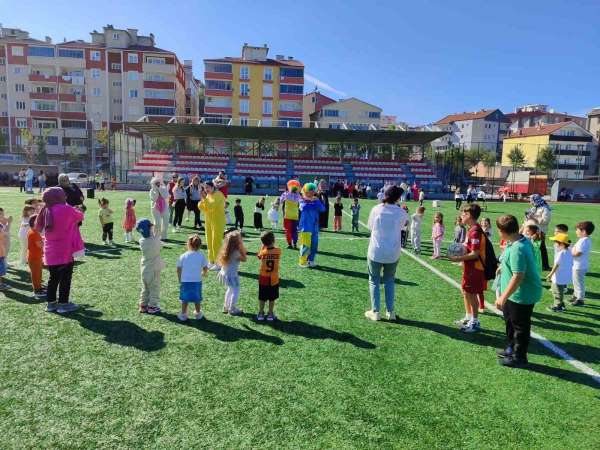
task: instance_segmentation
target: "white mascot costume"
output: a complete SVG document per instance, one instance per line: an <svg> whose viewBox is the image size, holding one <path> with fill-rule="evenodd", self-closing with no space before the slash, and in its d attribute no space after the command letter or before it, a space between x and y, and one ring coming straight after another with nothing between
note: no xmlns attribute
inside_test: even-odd
<svg viewBox="0 0 600 450"><path fill-rule="evenodd" d="M169 215L168 200L169 196L167 187L162 182L160 178L155 177L151 181L151 188L149 193L151 202L151 210L154 223L155 232L156 236L160 236L162 240L167 239L168 226L169 222Z"/></svg>

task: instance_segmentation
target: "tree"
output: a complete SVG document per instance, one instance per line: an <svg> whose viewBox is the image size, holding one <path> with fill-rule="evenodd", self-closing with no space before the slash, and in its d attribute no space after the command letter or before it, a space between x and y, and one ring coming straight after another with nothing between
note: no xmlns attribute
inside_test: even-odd
<svg viewBox="0 0 600 450"><path fill-rule="evenodd" d="M33 135L28 128L23 128L18 130L21 137L21 145L26 155L26 159L28 163L33 163L34 159L34 152L33 148L34 140Z"/></svg>
<svg viewBox="0 0 600 450"><path fill-rule="evenodd" d="M486 178L491 178L490 175L490 169L491 169L495 168L496 162L496 156L494 152L488 152L483 156L482 161L483 164L486 169Z"/></svg>
<svg viewBox="0 0 600 450"><path fill-rule="evenodd" d="M513 171L517 169L525 167L526 163L526 158L524 153L519 147L515 146L509 151L508 158L511 164Z"/></svg>
<svg viewBox="0 0 600 450"><path fill-rule="evenodd" d="M551 147L548 146L541 149L538 154L536 159L535 164L536 169L540 170L545 174L549 176L555 167L556 161L556 155Z"/></svg>

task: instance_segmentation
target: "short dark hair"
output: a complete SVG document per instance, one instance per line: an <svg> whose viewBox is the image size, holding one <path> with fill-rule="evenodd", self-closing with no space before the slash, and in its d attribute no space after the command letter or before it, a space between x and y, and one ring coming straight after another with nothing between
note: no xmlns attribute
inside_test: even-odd
<svg viewBox="0 0 600 450"><path fill-rule="evenodd" d="M464 212L468 212L474 220L478 219L481 213L481 208L478 204L474 203L468 205L463 207L462 210Z"/></svg>
<svg viewBox="0 0 600 450"><path fill-rule="evenodd" d="M237 204L241 203L241 199L239 198L238 197L235 201L236 205Z"/></svg>
<svg viewBox="0 0 600 450"><path fill-rule="evenodd" d="M402 189L397 186L393 185L392 185L385 189L384 194L383 203L393 204L397 203L400 198L402 194Z"/></svg>
<svg viewBox="0 0 600 450"><path fill-rule="evenodd" d="M261 239L262 244L268 247L273 245L275 241L275 236L273 232L271 231L264 231L261 235L260 239Z"/></svg>
<svg viewBox="0 0 600 450"><path fill-rule="evenodd" d="M595 229L595 228L594 224L590 221L583 221L576 224L576 229L582 230L586 232L587 235L591 235Z"/></svg>
<svg viewBox="0 0 600 450"><path fill-rule="evenodd" d="M555 224L555 229L556 229L563 233L568 233L568 225L564 224L557 224L556 226Z"/></svg>
<svg viewBox="0 0 600 450"><path fill-rule="evenodd" d="M37 217L37 214L33 214L29 219L29 225L32 229L34 228Z"/></svg>
<svg viewBox="0 0 600 450"><path fill-rule="evenodd" d="M535 224L529 224L524 227L529 231L533 233L538 233L539 231L539 226Z"/></svg>
<svg viewBox="0 0 600 450"><path fill-rule="evenodd" d="M519 225L518 221L516 217L512 215L503 215L496 220L496 224L499 230L505 233L509 234L513 234L518 233L519 229Z"/></svg>

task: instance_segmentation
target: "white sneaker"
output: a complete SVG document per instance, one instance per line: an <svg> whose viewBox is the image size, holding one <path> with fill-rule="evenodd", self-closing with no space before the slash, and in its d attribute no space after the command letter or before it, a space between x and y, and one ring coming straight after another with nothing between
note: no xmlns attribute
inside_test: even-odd
<svg viewBox="0 0 600 450"><path fill-rule="evenodd" d="M468 324L470 320L469 318L465 316L461 319L454 321L454 324L462 327Z"/></svg>
<svg viewBox="0 0 600 450"><path fill-rule="evenodd" d="M187 314L179 313L177 316L178 320L184 322L188 320L188 318Z"/></svg>
<svg viewBox="0 0 600 450"><path fill-rule="evenodd" d="M391 321L395 321L396 320L396 316L395 312L391 311L393 312L387 312L386 315L387 320Z"/></svg>
<svg viewBox="0 0 600 450"><path fill-rule="evenodd" d="M109 247L110 246L114 246L114 242L112 240L108 242Z"/></svg>
<svg viewBox="0 0 600 450"><path fill-rule="evenodd" d="M461 326L461 331L465 333L475 333L480 331L481 329L479 321L475 319L471 319L467 324L462 327Z"/></svg>
<svg viewBox="0 0 600 450"><path fill-rule="evenodd" d="M302 268L309 268L309 264L299 264L299 267Z"/></svg>
<svg viewBox="0 0 600 450"><path fill-rule="evenodd" d="M229 311L228 311L230 315L237 316L241 315L243 312L242 310L234 306L230 308Z"/></svg>
<svg viewBox="0 0 600 450"><path fill-rule="evenodd" d="M195 319L198 320L202 320L204 318L204 314L201 310L200 312L195 314Z"/></svg>
<svg viewBox="0 0 600 450"><path fill-rule="evenodd" d="M213 266L209 266L209 270L212 271L220 271L221 267L216 264L211 265Z"/></svg>
<svg viewBox="0 0 600 450"><path fill-rule="evenodd" d="M364 314L367 319L374 321L379 321L381 318L380 313L376 311L370 310L369 310L364 313Z"/></svg>

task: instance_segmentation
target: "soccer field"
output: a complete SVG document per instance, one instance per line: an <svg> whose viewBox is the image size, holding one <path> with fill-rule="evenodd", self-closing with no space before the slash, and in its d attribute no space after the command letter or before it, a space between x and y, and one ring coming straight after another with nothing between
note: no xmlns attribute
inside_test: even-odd
<svg viewBox="0 0 600 450"><path fill-rule="evenodd" d="M396 322L369 322L362 315L369 306L366 261L368 234L350 234L350 217L344 216L343 233L322 232L316 269L299 269L296 251L286 249L283 233L277 232L277 244L284 249L281 265L281 297L277 305L278 322L256 323L259 234L248 226L245 241L251 257L240 266L242 318L221 314L224 291L212 271L204 281L205 320L179 323L176 316L180 307L175 265L189 231L169 234L170 241L162 255L168 265L162 276L160 316L138 314L140 252L137 245L124 245L120 226L126 197L137 198L137 218L149 217L148 192L105 192L115 213L115 249L102 246L96 204L90 200L82 234L91 253L75 270L71 299L84 307L65 316L43 312L45 304L32 299L28 273L13 265L5 279L11 290L0 293L0 448L502 448L600 449L600 384L533 339L526 371L498 366L495 350L505 345L503 320L490 310L481 316L482 333L465 336L452 322L464 315L460 290L404 253L397 270ZM600 372L600 239L595 232L585 306L558 315L547 311L553 300L547 288L534 313L532 329L593 370ZM599 222L598 205L554 204L552 224L567 223L574 241L574 224L584 219ZM0 189L0 207L15 217L10 262L18 259L17 227L25 196L12 189ZM423 261L457 281L461 269L445 260L430 261L431 201L426 201ZM495 218L507 212L522 219L527 203L490 203L483 217ZM452 202L442 203L448 241L457 215ZM251 224L255 197L241 196L247 224ZM373 201L362 200L361 221L366 222ZM487 291L487 301L493 303L493 294ZM417 204L409 202L411 215Z"/></svg>

